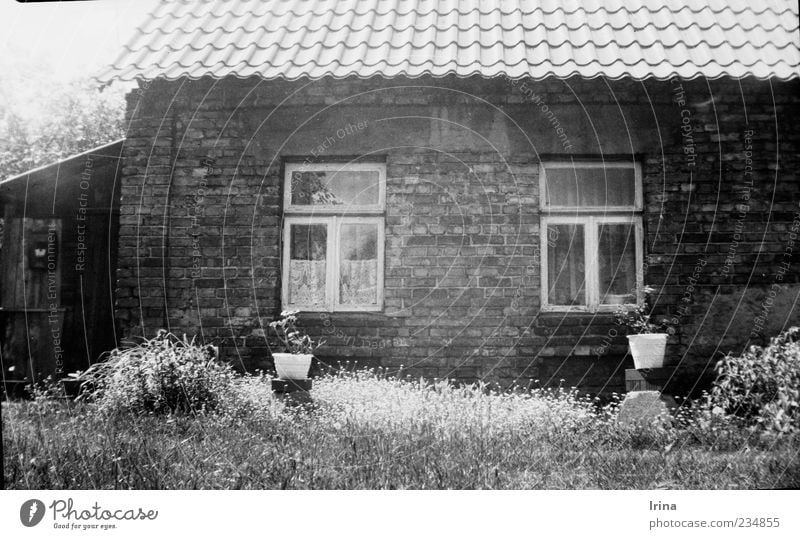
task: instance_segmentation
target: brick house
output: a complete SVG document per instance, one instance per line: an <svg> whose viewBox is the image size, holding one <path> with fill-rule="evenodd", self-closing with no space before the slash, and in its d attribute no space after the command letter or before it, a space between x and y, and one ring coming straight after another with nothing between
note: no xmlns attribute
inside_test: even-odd
<svg viewBox="0 0 800 539"><path fill-rule="evenodd" d="M221 343L224 356L245 369L271 368L268 324L284 309L298 309L309 333L328 342L317 354L322 362L352 361L426 376L516 384L574 384L593 392L622 390L624 369L632 366L623 332L610 315L617 306L641 303L640 285L654 286L654 311L678 323L669 346L670 361L696 382L724 352L740 350L798 321L797 233L800 226L799 44L797 3L774 0L754 7L743 1L690 3L619 0L611 3L530 1L284 1L164 1L142 26L104 78L140 81L128 97L128 131L124 149L116 316L124 335L151 335L161 327Z"/></svg>

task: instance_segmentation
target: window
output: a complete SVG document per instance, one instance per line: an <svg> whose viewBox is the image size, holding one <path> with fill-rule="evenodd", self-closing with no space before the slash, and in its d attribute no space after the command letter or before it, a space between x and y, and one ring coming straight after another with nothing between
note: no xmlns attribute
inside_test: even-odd
<svg viewBox="0 0 800 539"><path fill-rule="evenodd" d="M383 297L385 181L385 166L377 163L356 163L303 164L297 163L285 167L282 302L285 309L309 311L375 311L382 309Z"/></svg>
<svg viewBox="0 0 800 539"><path fill-rule="evenodd" d="M597 312L613 310L619 305L634 305L643 300L635 294L642 286L643 248L641 174L638 164L629 162L560 161L542 163L540 168L542 281L542 310Z"/></svg>

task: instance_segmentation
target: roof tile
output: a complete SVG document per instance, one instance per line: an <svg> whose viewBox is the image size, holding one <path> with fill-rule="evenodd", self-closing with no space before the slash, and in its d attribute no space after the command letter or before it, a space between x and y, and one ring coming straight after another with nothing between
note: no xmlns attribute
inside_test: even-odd
<svg viewBox="0 0 800 539"><path fill-rule="evenodd" d="M101 79L108 79L250 76L277 78L371 76L474 75L544 78L548 76L621 77L644 78L748 76L788 79L800 77L800 40L798 36L798 6L793 0L766 0L755 4L745 0L505 0L490 3L477 0L162 0Z"/></svg>

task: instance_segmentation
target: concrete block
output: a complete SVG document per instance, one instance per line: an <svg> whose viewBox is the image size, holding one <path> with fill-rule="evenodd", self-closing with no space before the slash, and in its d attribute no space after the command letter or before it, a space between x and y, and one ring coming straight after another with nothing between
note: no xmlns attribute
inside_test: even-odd
<svg viewBox="0 0 800 539"><path fill-rule="evenodd" d="M640 424L649 424L669 421L673 411L677 408L677 404L671 396L663 394L657 391L634 391L628 393L621 405L618 417L618 421L623 424L629 425Z"/></svg>

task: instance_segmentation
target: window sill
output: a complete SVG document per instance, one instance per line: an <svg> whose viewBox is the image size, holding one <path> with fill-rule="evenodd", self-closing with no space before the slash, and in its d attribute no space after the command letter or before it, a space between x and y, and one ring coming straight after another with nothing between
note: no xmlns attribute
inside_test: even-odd
<svg viewBox="0 0 800 539"><path fill-rule="evenodd" d="M301 323L306 325L331 324L335 326L346 327L361 328L368 324L372 327L381 327L391 324L391 319L385 315L384 311L372 311L368 312L360 311L356 312L352 311L337 311L333 312L311 311L303 311L298 314L298 318Z"/></svg>
<svg viewBox="0 0 800 539"><path fill-rule="evenodd" d="M585 307L541 306L541 312L555 315L574 314L590 315L601 314L612 314L621 308L628 312L639 307L639 305L633 304L621 304L619 305L612 305L600 306L595 308Z"/></svg>
<svg viewBox="0 0 800 539"><path fill-rule="evenodd" d="M283 306L281 311L296 311L304 315L308 314L312 315L319 314L333 315L340 314L368 314L383 313L383 307L378 307L370 308L366 307L354 309L338 309L334 310L324 309L311 309L295 306Z"/></svg>
<svg viewBox="0 0 800 539"><path fill-rule="evenodd" d="M310 215L324 216L333 215L338 216L379 215L384 215L385 209L381 207L365 207L351 206L344 208L336 206L321 206L291 206L284 208L284 215L291 215L305 216Z"/></svg>
<svg viewBox="0 0 800 539"><path fill-rule="evenodd" d="M581 312L573 311L569 312L563 311L552 311L550 312L541 312L536 319L536 326L570 326L611 325L615 323L615 319L612 312Z"/></svg>

